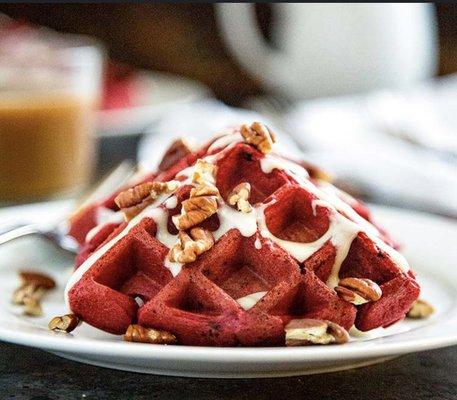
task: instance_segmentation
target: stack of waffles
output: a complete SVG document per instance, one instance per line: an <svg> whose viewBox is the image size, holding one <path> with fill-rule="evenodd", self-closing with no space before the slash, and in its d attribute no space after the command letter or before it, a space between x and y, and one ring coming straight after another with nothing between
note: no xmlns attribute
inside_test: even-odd
<svg viewBox="0 0 457 400"><path fill-rule="evenodd" d="M278 346L309 343L310 323L313 337L320 325L328 335L320 343L343 342L346 330L354 326L362 331L388 326L402 319L418 296L420 290L413 273L387 233L375 224L365 206L330 183L322 172L306 163L294 161L274 151L276 136L262 123L253 123L228 129L197 150L191 149L181 140L174 142L163 158L156 172L146 174L133 185L116 192L109 198L85 207L71 219L71 233L81 244L75 270L66 287L66 299L71 312L90 325L114 334L123 334L132 326L169 332L180 344L214 346Z"/></svg>

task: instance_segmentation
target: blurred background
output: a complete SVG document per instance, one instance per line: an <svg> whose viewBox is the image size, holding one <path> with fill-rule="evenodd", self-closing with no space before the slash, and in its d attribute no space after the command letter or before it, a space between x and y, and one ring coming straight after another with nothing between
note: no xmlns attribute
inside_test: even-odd
<svg viewBox="0 0 457 400"><path fill-rule="evenodd" d="M319 164L334 174L339 185L368 201L428 211L456 217L457 211L457 75L457 6L452 4L193 4L0 4L0 155L0 203L7 204L78 195L94 181L125 159L137 160L146 168L152 168L158 151L174 136L192 135L201 140L223 126L258 118L268 122L285 136L285 151Z"/></svg>

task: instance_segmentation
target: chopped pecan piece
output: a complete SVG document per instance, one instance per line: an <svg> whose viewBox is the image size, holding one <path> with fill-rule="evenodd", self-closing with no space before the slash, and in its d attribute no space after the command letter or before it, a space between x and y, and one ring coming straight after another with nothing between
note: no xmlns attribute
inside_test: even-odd
<svg viewBox="0 0 457 400"><path fill-rule="evenodd" d="M258 150L264 154L267 154L272 151L273 144L276 142L276 135L265 125L259 122L253 122L250 126L245 124L241 126L240 131L241 134L248 144L255 146Z"/></svg>
<svg viewBox="0 0 457 400"><path fill-rule="evenodd" d="M192 197L182 202L182 210L180 215L176 215L172 217L173 222L179 230L186 230L202 222L216 213L218 208L217 197L215 196L202 196L200 197Z"/></svg>
<svg viewBox="0 0 457 400"><path fill-rule="evenodd" d="M164 155L158 167L159 171L165 171L173 166L180 160L192 152L191 146L185 141L186 140L182 138L174 141L167 150Z"/></svg>
<svg viewBox="0 0 457 400"><path fill-rule="evenodd" d="M49 329L55 331L60 331L70 333L79 325L80 321L78 317L74 314L66 314L66 315L54 317L48 324Z"/></svg>
<svg viewBox="0 0 457 400"><path fill-rule="evenodd" d="M232 191L229 195L227 200L230 205L236 206L238 210L244 213L248 213L252 211L252 207L248 201L250 194L251 190L251 186L248 182L244 182L237 185Z"/></svg>
<svg viewBox="0 0 457 400"><path fill-rule="evenodd" d="M118 194L116 198L115 197L115 202L120 209L122 210L127 221L131 220L133 218L149 205L153 203L154 199L151 195L151 190L153 186L153 182L144 182Z"/></svg>
<svg viewBox="0 0 457 400"><path fill-rule="evenodd" d="M122 210L127 221L129 221L137 215L144 209L155 201L163 193L171 193L178 188L178 181L171 181L169 182L147 182L140 184L120 193L115 199L116 205Z"/></svg>
<svg viewBox="0 0 457 400"><path fill-rule="evenodd" d="M346 330L337 324L327 320L307 319L296 319L290 321L285 328L285 340L286 346L301 346L318 344L322 345L331 344L341 344L345 343L349 340L349 336Z"/></svg>
<svg viewBox="0 0 457 400"><path fill-rule="evenodd" d="M24 314L29 316L36 317L43 315L43 311L41 305L41 301L46 291L44 288L37 287L39 288L34 288L33 292L29 293L24 296L22 300L23 310Z"/></svg>
<svg viewBox="0 0 457 400"><path fill-rule="evenodd" d="M201 228L194 228L190 230L190 235L183 231L180 231L178 235L179 241L170 251L168 256L171 262L189 263L195 261L199 255L210 249L214 244L214 239L212 233Z"/></svg>
<svg viewBox="0 0 457 400"><path fill-rule="evenodd" d="M120 209L125 209L137 205L149 196L154 182L145 182L140 184L119 193L115 198L115 202Z"/></svg>
<svg viewBox="0 0 457 400"><path fill-rule="evenodd" d="M191 197L212 196L220 196L219 191L216 186L209 184L200 184L195 187L191 189L190 196Z"/></svg>
<svg viewBox="0 0 457 400"><path fill-rule="evenodd" d="M344 300L350 302L355 305L359 305L364 304L371 301L376 301L380 299L382 295L382 290L376 283L369 279L355 278L350 277L348 278L344 278L340 280L337 287L335 287L335 290L340 297Z"/></svg>
<svg viewBox="0 0 457 400"><path fill-rule="evenodd" d="M12 302L18 305L22 305L25 314L31 316L40 316L43 314L41 306L41 301L45 293L56 286L55 281L47 275L41 273L28 271L21 271L19 274L21 281L21 285L14 291L12 298Z"/></svg>
<svg viewBox="0 0 457 400"><path fill-rule="evenodd" d="M216 166L208 161L200 159L196 162L192 176L192 182L199 184L214 184L215 182Z"/></svg>
<svg viewBox="0 0 457 400"><path fill-rule="evenodd" d="M180 182L176 180L171 180L173 181L161 182L154 182L150 191L151 196L155 199L161 195L164 194L168 194L174 192L179 186Z"/></svg>
<svg viewBox="0 0 457 400"><path fill-rule="evenodd" d="M172 221L179 230L186 230L202 222L217 212L219 192L215 186L208 182L204 182L191 189L190 198L182 202L182 207L181 214L172 217Z"/></svg>
<svg viewBox="0 0 457 400"><path fill-rule="evenodd" d="M20 271L19 276L21 280L22 285L31 285L42 288L47 290L55 288L56 284L53 278L48 275L39 272L29 271Z"/></svg>
<svg viewBox="0 0 457 400"><path fill-rule="evenodd" d="M412 305L410 309L407 314L408 319L409 318L416 319L423 319L427 318L432 314L434 313L434 307L424 300L420 299L417 299Z"/></svg>
<svg viewBox="0 0 457 400"><path fill-rule="evenodd" d="M139 325L130 325L124 335L124 341L156 344L176 344L177 340L174 335L166 331L158 330L150 328L146 328Z"/></svg>

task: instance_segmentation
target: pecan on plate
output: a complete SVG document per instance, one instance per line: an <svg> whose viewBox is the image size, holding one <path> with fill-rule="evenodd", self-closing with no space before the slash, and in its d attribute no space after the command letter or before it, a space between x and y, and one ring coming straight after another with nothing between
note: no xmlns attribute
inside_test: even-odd
<svg viewBox="0 0 457 400"><path fill-rule="evenodd" d="M191 146L187 142L184 138L180 138L171 143L170 147L166 151L158 167L159 171L165 171L173 166L180 160L192 152Z"/></svg>
<svg viewBox="0 0 457 400"><path fill-rule="evenodd" d="M214 239L212 233L206 230L197 227L190 230L190 235L183 231L178 232L178 236L179 240L177 244L171 248L168 257L171 262L189 263L195 261L199 255L210 249L214 244Z"/></svg>
<svg viewBox="0 0 457 400"><path fill-rule="evenodd" d="M73 331L79 324L80 322L79 318L74 314L68 314L61 316L57 316L52 319L51 320L48 325L49 329L55 331L59 331L69 333Z"/></svg>
<svg viewBox="0 0 457 400"><path fill-rule="evenodd" d="M359 305L364 304L371 301L376 301L380 299L382 295L382 291L380 287L373 281L369 279L358 278L348 277L339 280L338 286L335 287L335 290L340 297L344 300L349 302L355 305Z"/></svg>
<svg viewBox="0 0 457 400"><path fill-rule="evenodd" d="M20 286L14 291L12 299L13 304L22 305L25 314L31 316L41 316L43 313L41 306L41 301L45 293L49 290L55 288L56 284L54 280L49 276L41 273L29 271L21 271L19 275L21 282Z"/></svg>
<svg viewBox="0 0 457 400"><path fill-rule="evenodd" d="M134 324L129 326L124 336L124 341L156 344L176 344L177 340L174 335L166 331L158 330L150 328L146 328L139 325Z"/></svg>
<svg viewBox="0 0 457 400"><path fill-rule="evenodd" d="M248 200L250 195L251 189L251 185L247 182L242 182L233 188L227 199L228 203L233 206L236 206L238 210L244 213L248 213L252 211L252 207Z"/></svg>
<svg viewBox="0 0 457 400"><path fill-rule="evenodd" d="M432 314L434 313L434 307L424 300L420 299L417 299L412 305L410 309L407 314L408 319L409 318L416 319L423 319L427 318Z"/></svg>
<svg viewBox="0 0 457 400"><path fill-rule="evenodd" d="M346 330L337 324L326 320L308 319L298 319L292 320L285 326L285 342L286 346L302 346L318 344L320 345L333 344L341 344L345 343L349 340L349 336Z"/></svg>
<svg viewBox="0 0 457 400"><path fill-rule="evenodd" d="M242 125L240 129L240 133L247 143L252 145L265 155L271 152L273 145L276 141L276 135L265 125L259 122L253 122L250 126L246 124Z"/></svg>

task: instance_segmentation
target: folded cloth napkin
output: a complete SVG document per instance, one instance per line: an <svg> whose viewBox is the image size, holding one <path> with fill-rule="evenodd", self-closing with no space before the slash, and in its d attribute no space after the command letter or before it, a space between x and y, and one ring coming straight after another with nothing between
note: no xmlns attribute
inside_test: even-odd
<svg viewBox="0 0 457 400"><path fill-rule="evenodd" d="M339 183L352 189L355 193L368 194L371 201L457 216L457 179L456 158L454 153L456 134L450 123L445 123L443 117L429 107L423 97L432 90L428 88L413 95L417 100L409 102L408 96L385 92L372 95L319 100L298 105L284 116L288 133L280 132L280 151L294 158L303 158L327 169L337 177ZM176 136L195 137L199 144L210 138L212 134L228 126L258 120L263 121L277 131L273 118L246 110L232 108L214 100L208 100L197 103L177 106L165 113L140 143L138 158L141 164L148 169L155 168L160 161L150 156L162 153ZM302 152L296 147L297 142L306 151ZM421 115L415 120L417 106Z"/></svg>
<svg viewBox="0 0 457 400"><path fill-rule="evenodd" d="M285 116L296 140L305 148L308 159L335 173L340 182L349 184L357 193L368 193L377 201L450 215L457 217L457 77L449 77L442 81L427 84L419 88L399 93L384 91L366 95L324 99L299 104Z"/></svg>

